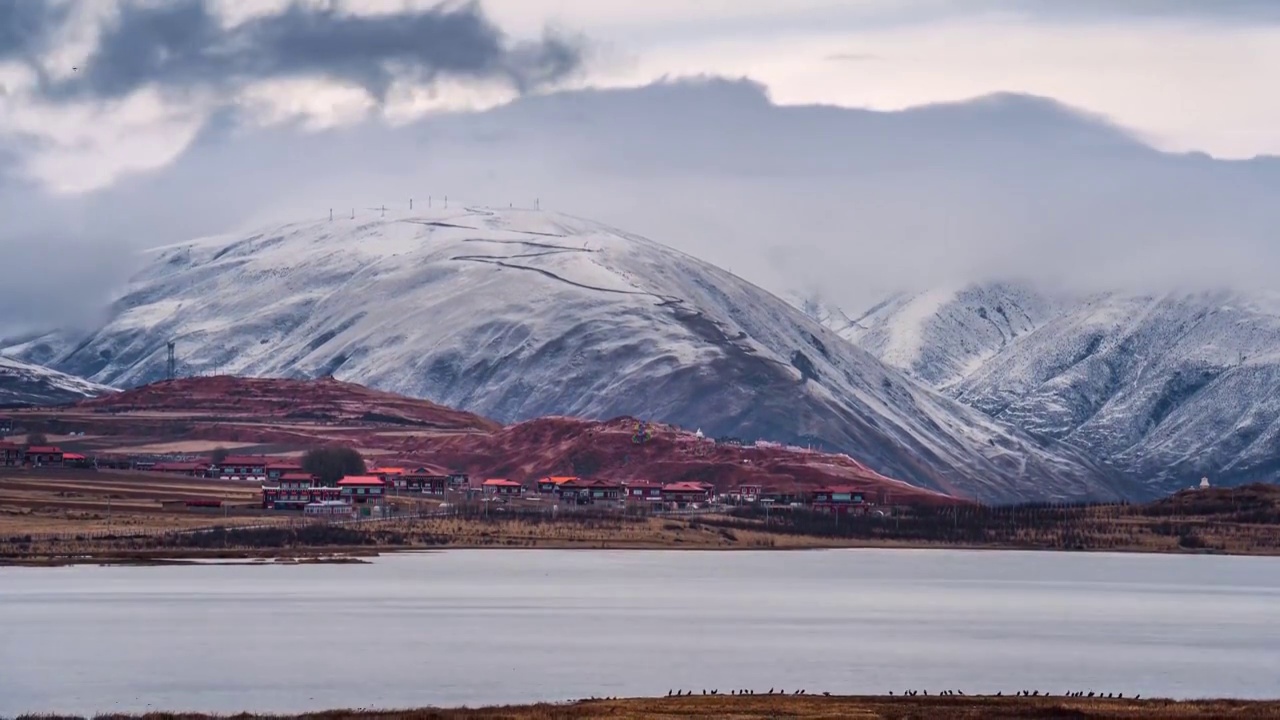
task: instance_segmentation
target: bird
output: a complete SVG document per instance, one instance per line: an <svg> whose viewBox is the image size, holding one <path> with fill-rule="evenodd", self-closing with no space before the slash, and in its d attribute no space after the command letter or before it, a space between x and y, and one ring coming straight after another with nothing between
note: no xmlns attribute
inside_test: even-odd
<svg viewBox="0 0 1280 720"><path fill-rule="evenodd" d="M1140 695L1139 694L1135 694L1133 699L1138 700L1136 699L1140 699Z"/></svg>
<svg viewBox="0 0 1280 720"><path fill-rule="evenodd" d="M774 693L774 688L773 690L772 686L768 692L769 695L773 695Z"/></svg>

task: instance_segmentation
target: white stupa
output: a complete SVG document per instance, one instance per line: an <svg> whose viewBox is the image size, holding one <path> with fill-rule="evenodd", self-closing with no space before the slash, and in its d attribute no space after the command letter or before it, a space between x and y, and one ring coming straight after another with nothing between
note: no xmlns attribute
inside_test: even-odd
<svg viewBox="0 0 1280 720"><path fill-rule="evenodd" d="M1200 489L1208 489L1210 486L1210 480L1206 477L1202 477L1199 486Z"/></svg>
<svg viewBox="0 0 1280 720"><path fill-rule="evenodd" d="M699 439L703 439L705 437L703 432L702 432L700 428L695 432L695 437Z"/></svg>

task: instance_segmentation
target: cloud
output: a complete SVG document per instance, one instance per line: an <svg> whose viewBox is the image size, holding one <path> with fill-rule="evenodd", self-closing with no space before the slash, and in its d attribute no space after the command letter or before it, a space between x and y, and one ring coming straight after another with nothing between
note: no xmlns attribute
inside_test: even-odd
<svg viewBox="0 0 1280 720"><path fill-rule="evenodd" d="M119 99L152 85L183 93L209 89L227 93L253 82L300 77L323 77L360 87L380 101L397 78L427 83L443 76L503 80L522 92L552 83L579 68L583 56L577 42L549 36L537 41L513 43L488 19L477 2L371 15L349 14L313 4L291 3L281 13L254 16L228 27L210 0L168 0L162 3L125 2L101 31L97 47L77 73L42 83L44 95L60 99ZM41 16L26 22L46 34L52 25Z"/></svg>
<svg viewBox="0 0 1280 720"><path fill-rule="evenodd" d="M129 268L93 269L104 261L137 263L130 251L277 221L369 214L368 207L422 205L428 196L503 207L540 204L637 232L731 270L773 292L816 291L853 311L892 291L995 278L1022 277L1071 289L1159 289L1184 286L1269 287L1280 256L1273 229L1280 226L1280 160L1227 161L1155 151L1122 128L1047 99L1010 94L894 112L775 105L763 87L750 82L697 80L615 90L591 90L529 96L486 112L437 114L395 127L374 121L301 133L287 125L203 131L169 166L85 195L58 198L36 193L7 209L18 222L0 229L0 247L49 243L61 271L97 287L14 278L43 302L8 307L10 324L45 326L66 320L65 309L101 307L105 280L121 284ZM45 253L27 250L25 263L37 263ZM0 213L13 194L0 187Z"/></svg>

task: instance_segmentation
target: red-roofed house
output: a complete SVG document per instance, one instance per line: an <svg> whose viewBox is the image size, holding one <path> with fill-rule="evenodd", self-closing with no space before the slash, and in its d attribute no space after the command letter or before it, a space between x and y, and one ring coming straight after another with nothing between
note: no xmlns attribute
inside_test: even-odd
<svg viewBox="0 0 1280 720"><path fill-rule="evenodd" d="M342 496L341 488L320 485L314 476L304 473L287 473L280 476L274 485L262 485L263 509L300 510L313 503L327 503L340 500Z"/></svg>
<svg viewBox="0 0 1280 720"><path fill-rule="evenodd" d="M25 462L30 465L35 466L50 466L55 467L63 465L64 452L56 446L28 446L25 452Z"/></svg>
<svg viewBox="0 0 1280 720"><path fill-rule="evenodd" d="M536 484L538 494L559 494L561 486L570 482L580 480L580 478L573 476L550 476L539 479Z"/></svg>
<svg viewBox="0 0 1280 720"><path fill-rule="evenodd" d="M63 463L65 467L85 468L90 467L90 461L85 455L77 453L68 453L64 452L63 457Z"/></svg>
<svg viewBox="0 0 1280 720"><path fill-rule="evenodd" d="M486 480L481 484L485 494L499 496L519 496L523 494L524 488L522 484L513 480L495 478Z"/></svg>
<svg viewBox="0 0 1280 720"><path fill-rule="evenodd" d="M710 492L703 483L693 482L677 482L664 485L662 489L662 498L664 502L673 503L680 507L684 507L690 504L707 502L710 498Z"/></svg>
<svg viewBox="0 0 1280 720"><path fill-rule="evenodd" d="M387 485L381 478L374 476L347 476L338 482L337 486L340 491L342 499L355 504L381 503L385 497Z"/></svg>
<svg viewBox="0 0 1280 720"><path fill-rule="evenodd" d="M17 444L5 442L0 442L0 466L16 466L22 464L23 452L22 448Z"/></svg>
<svg viewBox="0 0 1280 720"><path fill-rule="evenodd" d="M866 505L864 493L854 486L830 486L813 490L810 494L809 502L815 511L840 514L865 511Z"/></svg>
<svg viewBox="0 0 1280 720"><path fill-rule="evenodd" d="M663 501L661 484L645 481L634 481L625 483L624 484L625 499L629 502L654 503L660 503Z"/></svg>
<svg viewBox="0 0 1280 720"><path fill-rule="evenodd" d="M592 480L576 478L559 485L559 495L564 501L579 504L592 504L602 502L611 502L621 500L623 493L623 486L617 483L603 480Z"/></svg>

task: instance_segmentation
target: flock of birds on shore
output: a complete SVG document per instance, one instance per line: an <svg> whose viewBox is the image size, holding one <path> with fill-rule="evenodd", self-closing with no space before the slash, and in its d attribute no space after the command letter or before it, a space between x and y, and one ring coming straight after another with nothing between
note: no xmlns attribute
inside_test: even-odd
<svg viewBox="0 0 1280 720"><path fill-rule="evenodd" d="M1105 693L1090 691L1075 691L1062 694L1055 697L1071 698L1125 699L1124 693ZM1054 697L1053 693L1022 690L1014 693L1009 697ZM695 695L693 690L688 691L671 689L665 697L687 697ZM901 693L900 697L930 696L927 690L908 690ZM963 691L943 690L936 696L966 696ZM728 694L733 696L758 694L753 690L733 690ZM770 690L762 695L787 695L786 690L770 688ZM709 691L702 689L701 696L713 696L721 694L718 689ZM1004 697L1003 691L985 695L978 694L973 697ZM808 694L806 690L800 689L789 693L796 696ZM831 692L821 692L822 697L831 697ZM1141 695L1135 694L1128 699L1139 700ZM612 700L617 698L594 698L590 700ZM887 696L894 697L896 693L889 691Z"/></svg>

